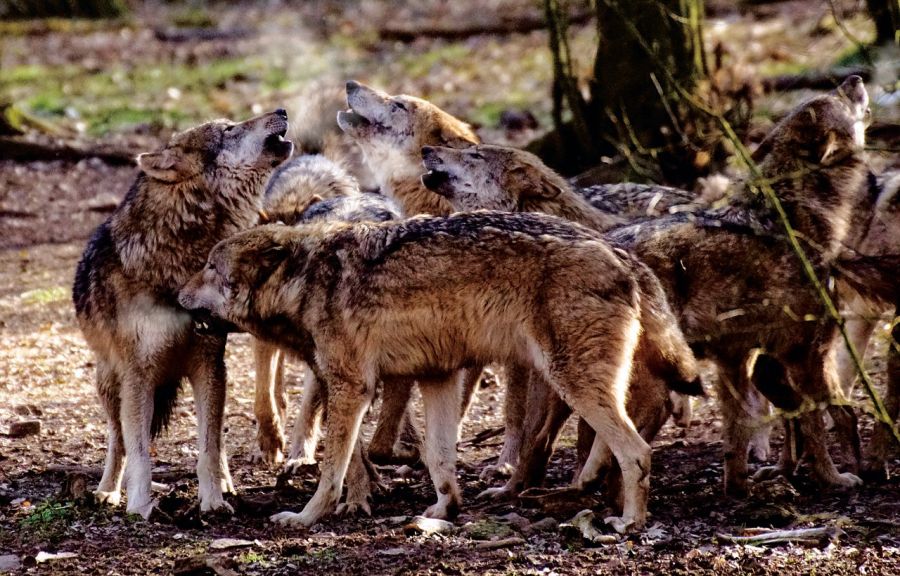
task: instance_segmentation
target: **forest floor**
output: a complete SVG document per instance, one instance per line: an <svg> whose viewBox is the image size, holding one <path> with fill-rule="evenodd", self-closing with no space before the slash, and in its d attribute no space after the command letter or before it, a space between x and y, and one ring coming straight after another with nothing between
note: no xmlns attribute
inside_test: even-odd
<svg viewBox="0 0 900 576"><path fill-rule="evenodd" d="M254 462L253 371L248 336L232 335L227 352L229 383L226 441L236 487L235 516L199 516L196 505L196 422L190 389L183 391L170 430L154 444L154 476L171 487L159 495L162 514L146 522L124 514L124 509L93 505L83 492L96 486L105 453L106 426L93 386L93 359L77 328L71 303L71 280L86 239L128 189L135 168L90 160L0 163L0 573L67 574L330 574L811 574L900 574L900 479L873 480L851 493L821 492L802 473L792 486L781 480L757 484L745 502L722 497L720 423L714 399L699 400L688 431L667 423L654 444L649 527L644 533L596 545L559 526L585 507L603 511L602 494L562 500L547 508L527 502L495 504L478 501L474 496L489 485L478 478L481 468L497 455L502 435L473 443L480 432L502 426L503 389L486 379L461 436L459 473L465 506L452 531L436 535L410 534L404 528L434 500L432 484L420 468L402 477L393 466L381 469L388 491L375 497L372 517L328 518L309 531L276 527L266 517L279 510L299 510L316 488L312 473L276 485L276 472ZM118 22L0 23L0 101L12 101L52 126L58 137L138 152L155 148L171 131L214 116L242 117L289 102L314 83L355 78L390 90L422 95L477 125L485 140L522 144L550 127L551 64L544 31L448 41L421 37L409 43L379 39L378 30L394 23L431 23L495 17L512 11L541 13L538 4L524 0L496 0L488 3L456 2L385 3L368 0L349 8L341 2L233 6L213 9L156 4ZM839 2L840 27L824 2L791 1L739 12L716 8L706 27L709 43L722 42L741 73L763 77L852 62L855 47L843 29L864 40L872 31L859 2ZM727 537L758 527L832 527L828 537L814 543L761 546L728 543ZM574 431L569 424L549 467L548 486L566 486L574 464ZM807 92L759 98L756 122L763 126ZM235 33L231 39L171 41L176 27L212 26ZM501 111L530 110L538 120L537 129L513 133L498 126ZM885 341L882 335L866 360L877 383L883 384ZM588 54L594 31L590 24L572 30L575 54ZM12 423L39 420L41 433L19 438L5 434ZM874 109L876 120L897 123L897 101ZM300 394L299 368L288 368L289 393L295 407ZM863 437L871 433L871 418L862 417ZM772 461L776 458L780 434L774 434ZM577 66L589 70L590 58L580 58Z"/></svg>

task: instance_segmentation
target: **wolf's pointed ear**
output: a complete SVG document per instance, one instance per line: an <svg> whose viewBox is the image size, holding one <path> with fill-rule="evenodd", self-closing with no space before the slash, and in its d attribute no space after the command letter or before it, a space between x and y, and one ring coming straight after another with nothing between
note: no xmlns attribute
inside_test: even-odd
<svg viewBox="0 0 900 576"><path fill-rule="evenodd" d="M468 148L478 143L478 139L474 134L469 125L461 121L457 121L455 126L438 126L433 133L435 144L452 148Z"/></svg>
<svg viewBox="0 0 900 576"><path fill-rule="evenodd" d="M565 188L561 182L533 166L526 165L513 168L510 172L511 181L516 189L520 190L520 197L526 197L551 199L557 197L564 192Z"/></svg>
<svg viewBox="0 0 900 576"><path fill-rule="evenodd" d="M187 162L178 154L174 151L169 149L165 149L158 152L140 154L137 158L137 162L140 169L151 178L168 183L176 183L184 180L192 175Z"/></svg>

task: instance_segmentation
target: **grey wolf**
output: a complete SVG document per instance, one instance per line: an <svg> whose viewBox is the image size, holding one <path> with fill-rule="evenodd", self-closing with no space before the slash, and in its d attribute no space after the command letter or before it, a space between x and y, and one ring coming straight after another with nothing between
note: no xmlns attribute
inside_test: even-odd
<svg viewBox="0 0 900 576"><path fill-rule="evenodd" d="M464 149L425 146L422 150L423 164L428 172L422 176L422 183L429 189L447 198L456 211L487 209L512 212L541 212L555 215L600 231L608 230L641 215L676 205L693 197L690 193L668 188L643 185L601 185L578 191L531 153L505 146L479 145ZM635 376L629 392L628 412L645 441L650 442L676 407L681 416L689 420L690 399L669 391L663 378L667 375L654 374L652 365L641 361L640 352L635 361ZM486 491L483 496L505 497L539 481L544 467L530 464L515 472L505 487ZM548 391L530 389L529 405L544 408ZM548 412L558 419L554 427L558 428L570 412L561 405L558 410ZM548 458L553 439L542 445L541 453ZM586 458L593 439L591 434L582 456ZM525 393L516 396L519 402L525 403ZM533 378L530 383L532 387L542 385ZM601 204L606 211L593 206L594 202ZM648 278L644 281L649 285L657 281ZM580 468L574 476L582 476Z"/></svg>
<svg viewBox="0 0 900 576"><path fill-rule="evenodd" d="M178 290L203 264L216 242L256 223L264 185L274 169L292 154L292 144L282 139L288 127L286 112L279 110L244 122L214 121L172 136L163 149L138 156L140 172L120 206L93 234L78 265L72 290L77 320L97 362L96 387L108 420L108 447L103 475L96 493L99 500L115 505L120 501L123 471L126 477L127 511L148 517L152 510L150 441L166 427L183 377L193 386L198 424L199 457L197 467L201 510L230 509L222 494L234 490L222 441L222 430L226 388L223 335L195 333L190 317L176 302Z"/></svg>
<svg viewBox="0 0 900 576"><path fill-rule="evenodd" d="M361 150L381 192L397 201L407 217L419 214L446 215L452 210L448 202L422 185L420 178L421 147L428 145L464 147L481 141L469 125L424 99L406 95L391 95L354 81L346 83L346 100L350 110L337 114L337 123L344 132L354 140ZM397 429L387 424L399 421L392 417L403 413L411 395L411 388L405 392L399 387L393 387L386 396L379 423L369 446L369 455L377 462L391 458ZM507 432L503 449L496 468L504 471L517 454L523 415L515 394L507 404ZM471 401L481 373L481 367L472 367L462 379L461 407L464 414ZM509 378L519 381L527 378L520 367L509 366L504 370Z"/></svg>
<svg viewBox="0 0 900 576"><path fill-rule="evenodd" d="M374 224L323 224L300 227L263 226L223 241L210 253L208 265L183 288L178 302L200 317L211 315L293 350L315 342L316 370L327 391L328 423L318 491L300 514L280 513L273 520L310 526L337 504L362 415L380 377L386 388L394 378L417 378L420 384L426 417L425 458L439 499L425 514L440 518L454 515L461 504L455 469L460 369L496 360L521 364L545 378L571 408L597 431L597 441L585 466L586 476L595 471L608 449L622 470L623 515L608 520L618 531L644 526L649 482L650 449L633 426L624 406L635 350L642 340L659 361L684 377L688 386L697 384L695 363L663 298L641 290L638 277L650 274L640 262L623 252L613 250L592 231L547 215L484 212ZM642 319L652 322L641 335Z"/></svg>
<svg viewBox="0 0 900 576"><path fill-rule="evenodd" d="M833 390L832 352L828 354L834 327L824 316L815 294L802 288L808 284L788 247L778 237L773 213L748 192L725 208L672 215L610 230L607 235L614 243L632 250L659 275L689 342L720 367L720 388L726 425L726 492L740 494L746 490L746 454L758 411L747 404L757 391L750 386L754 367L747 364L759 348L778 352L761 356L770 376L785 376L768 389L785 411L797 411L802 405L830 400ZM867 93L859 78L850 78L837 92L804 102L773 130L758 156L764 176L769 179L822 274L827 273L851 227L849 222L865 173L861 148L867 112ZM522 163L516 158L523 153L483 146L466 151L425 150L426 185L461 207L477 208L484 197L506 209L541 209L586 223L599 222L591 205L532 165L509 177ZM826 485L856 485L860 480L851 474L839 475L823 447L818 412L800 417L813 453L817 475ZM788 394L784 386L797 386L802 377L806 386ZM791 321L782 310L790 310ZM784 372L782 360L790 366Z"/></svg>

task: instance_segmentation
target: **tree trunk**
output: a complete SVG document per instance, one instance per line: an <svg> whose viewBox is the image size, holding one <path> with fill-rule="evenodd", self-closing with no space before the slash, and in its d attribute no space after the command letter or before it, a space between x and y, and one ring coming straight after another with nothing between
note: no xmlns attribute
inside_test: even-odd
<svg viewBox="0 0 900 576"><path fill-rule="evenodd" d="M690 144L690 136L704 132L695 125L695 111L689 111L676 87L691 94L700 80L708 75L702 40L703 0L596 0L597 29L599 41L594 59L593 76L589 81L589 100L583 98L572 75L564 26L557 24L563 12L557 0L546 0L550 44L554 59L554 95L571 111L572 121L558 124L555 133L533 147L549 163L564 172L574 173L598 164L601 156L624 155L634 173L649 179L666 179L672 182L686 182L696 175L692 167L698 150ZM555 110L555 120L562 116Z"/></svg>
<svg viewBox="0 0 900 576"><path fill-rule="evenodd" d="M900 30L900 2L897 0L867 0L868 7L870 14L874 21L876 26L876 44L880 44L896 43L900 42L900 37L898 37L898 30Z"/></svg>

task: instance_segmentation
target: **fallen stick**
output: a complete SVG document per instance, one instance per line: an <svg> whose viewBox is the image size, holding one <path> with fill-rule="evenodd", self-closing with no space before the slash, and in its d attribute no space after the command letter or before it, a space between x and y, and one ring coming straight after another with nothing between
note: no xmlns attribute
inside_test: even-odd
<svg viewBox="0 0 900 576"><path fill-rule="evenodd" d="M791 542L803 544L820 545L826 542L836 540L842 532L838 527L823 527L800 529L778 530L771 531L764 529L747 529L746 532L756 532L747 536L737 536L725 534L716 534L717 538L729 543L747 545L771 545Z"/></svg>

